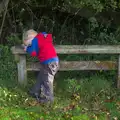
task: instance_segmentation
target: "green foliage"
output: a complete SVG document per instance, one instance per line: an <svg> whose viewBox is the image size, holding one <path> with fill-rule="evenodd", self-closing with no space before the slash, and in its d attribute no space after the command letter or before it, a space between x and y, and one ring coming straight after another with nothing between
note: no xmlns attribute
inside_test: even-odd
<svg viewBox="0 0 120 120"><path fill-rule="evenodd" d="M0 74L1 72L0 77L0 82L1 86L4 85L2 86L6 85L7 86L11 86L11 83L16 83L16 78L17 78L16 74L17 70L16 67L16 63L14 61L14 57L10 51L10 47L6 46L4 46L0 45L0 50L1 48L0 55Z"/></svg>
<svg viewBox="0 0 120 120"><path fill-rule="evenodd" d="M26 1L26 4L30 5L31 7L31 5L36 6L37 4L40 5L38 4L44 5L53 6L54 10L56 8L64 7L62 8L68 10L66 9L72 7L79 8L86 7L90 7L98 11L102 11L104 9L110 8L115 9L119 7L119 1L113 0L104 0L106 1L98 0L60 0L62 1L56 0L57 1L53 0L47 0L49 1L40 0L42 1L36 0L37 1L31 0L33 1ZM15 0L13 4L17 2Z"/></svg>
<svg viewBox="0 0 120 120"><path fill-rule="evenodd" d="M18 34L11 34L11 35L6 37L7 41L8 41L8 45L7 46L11 47L16 45L16 44L20 45L18 44L22 44L22 37ZM21 38L21 39L20 40L20 38Z"/></svg>
<svg viewBox="0 0 120 120"><path fill-rule="evenodd" d="M119 36L118 29L119 31L119 27L116 31L113 32L111 28L110 30L110 26L109 24L105 26L104 26L101 24L99 24L95 17L91 17L89 20L89 36L86 41L88 42L86 43L95 44L118 44L119 42L117 35L118 36Z"/></svg>
<svg viewBox="0 0 120 120"><path fill-rule="evenodd" d="M54 2L57 4L53 4L57 7L61 7L63 9L68 11L69 10L71 9L69 8L76 8L80 9L84 7L86 7L96 10L96 12L100 12L104 10L106 10L110 8L114 10L115 9L120 7L119 5L119 1L113 0L104 0L106 1L98 0L64 0L62 1L58 1ZM52 0L51 2L53 2Z"/></svg>
<svg viewBox="0 0 120 120"><path fill-rule="evenodd" d="M75 116L70 119L72 120L90 120L88 116L84 115L78 115L80 116Z"/></svg>
<svg viewBox="0 0 120 120"><path fill-rule="evenodd" d="M52 32L53 34L54 42L58 44L118 44L119 42L120 35L119 34L119 26L115 27L113 23L112 25L112 19L111 17L110 21L104 24L103 25L102 20L98 22L98 20L95 15L99 12L110 9L114 11L119 9L120 5L119 1L113 0L104 0L106 1L98 0L62 0L60 1L56 0L40 1L38 0L34 1L34 0L30 1L22 2L18 0L18 1L13 0L13 1L9 3L9 8L8 16L6 16L5 26L4 24L5 29L2 32L2 37L1 41L2 41L10 46L12 45L19 44L22 42L22 33L24 29L34 28L35 29L39 31L43 31ZM91 10L94 9L97 13L91 17L93 18L83 18L76 14L83 8L87 8ZM57 10L65 11L61 12ZM40 11L38 15L38 10Z"/></svg>

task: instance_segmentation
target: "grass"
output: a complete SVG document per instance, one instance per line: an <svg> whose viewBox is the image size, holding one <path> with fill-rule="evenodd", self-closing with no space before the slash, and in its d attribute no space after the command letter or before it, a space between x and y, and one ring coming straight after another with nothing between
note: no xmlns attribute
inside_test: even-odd
<svg viewBox="0 0 120 120"><path fill-rule="evenodd" d="M37 104L36 103L34 99L27 95L26 91L31 87L35 80L35 75L30 73L28 74L29 82L28 86L24 89L19 86L14 87L0 87L0 118L2 120L78 120L105 120L108 112L109 113L111 118L115 117L120 118L119 112L120 108L119 99L118 93L111 84L110 80L108 80L101 74L100 73L99 77L97 73L88 77L90 75L82 75L84 73L75 72L71 72L65 73L66 72L62 72L57 74L55 79L54 86L55 96L55 100L54 104L50 105L49 104L45 105ZM11 82L11 86L15 86ZM78 73L81 74L77 76ZM7 80L6 83L7 85Z"/></svg>

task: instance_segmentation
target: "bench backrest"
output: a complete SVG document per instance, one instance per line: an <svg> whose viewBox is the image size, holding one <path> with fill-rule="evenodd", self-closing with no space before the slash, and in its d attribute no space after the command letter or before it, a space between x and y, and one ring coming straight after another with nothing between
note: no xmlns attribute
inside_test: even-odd
<svg viewBox="0 0 120 120"><path fill-rule="evenodd" d="M120 45L56 45L55 47L58 54L120 54ZM23 51L22 46L15 46L11 48L13 54L25 54L27 53Z"/></svg>
<svg viewBox="0 0 120 120"><path fill-rule="evenodd" d="M117 69L118 71L118 82L117 86L120 87L120 45L56 45L55 47L58 54L112 54L117 54L118 56L118 61L61 61L60 59L60 70L64 71L73 70L113 70ZM39 63L26 63L26 52L24 52L22 46L13 46L11 49L13 54L15 55L16 60L18 60L17 66L18 68L18 80L21 84L22 83L26 84L27 80L27 71L39 71L40 67Z"/></svg>

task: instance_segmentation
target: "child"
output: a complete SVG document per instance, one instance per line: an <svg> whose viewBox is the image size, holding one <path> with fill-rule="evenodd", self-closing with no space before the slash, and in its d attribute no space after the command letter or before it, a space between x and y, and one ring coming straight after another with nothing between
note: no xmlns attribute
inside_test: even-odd
<svg viewBox="0 0 120 120"><path fill-rule="evenodd" d="M52 42L52 34L47 34L46 32L38 33L35 31L31 29L32 30L28 30L24 35L23 34L24 38L23 42L26 47L23 49L27 52L32 56L38 58L42 67L40 70L39 74L37 78L37 80L35 84L31 90L30 90L29 94L37 99L37 101L44 103L45 102L49 102L47 101L53 102L54 100L53 89L53 85L54 77L57 72L59 68L59 60L56 52ZM43 91L43 97L40 96L40 92L42 93Z"/></svg>

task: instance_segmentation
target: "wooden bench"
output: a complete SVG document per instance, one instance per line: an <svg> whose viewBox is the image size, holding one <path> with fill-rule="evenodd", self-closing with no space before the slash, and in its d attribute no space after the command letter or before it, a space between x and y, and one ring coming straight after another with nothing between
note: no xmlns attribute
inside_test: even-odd
<svg viewBox="0 0 120 120"><path fill-rule="evenodd" d="M118 60L116 61L61 61L60 59L60 71L80 70L116 70L118 71L117 78L117 88L120 88L120 45L86 45L56 45L55 47L58 54L87 54L85 55L92 54L105 54L118 55ZM26 63L26 52L24 52L21 46L13 46L11 49L11 50L14 55L16 60L17 60L18 78L18 82L22 85L27 85L27 71L39 71L40 67L40 64L38 62Z"/></svg>

